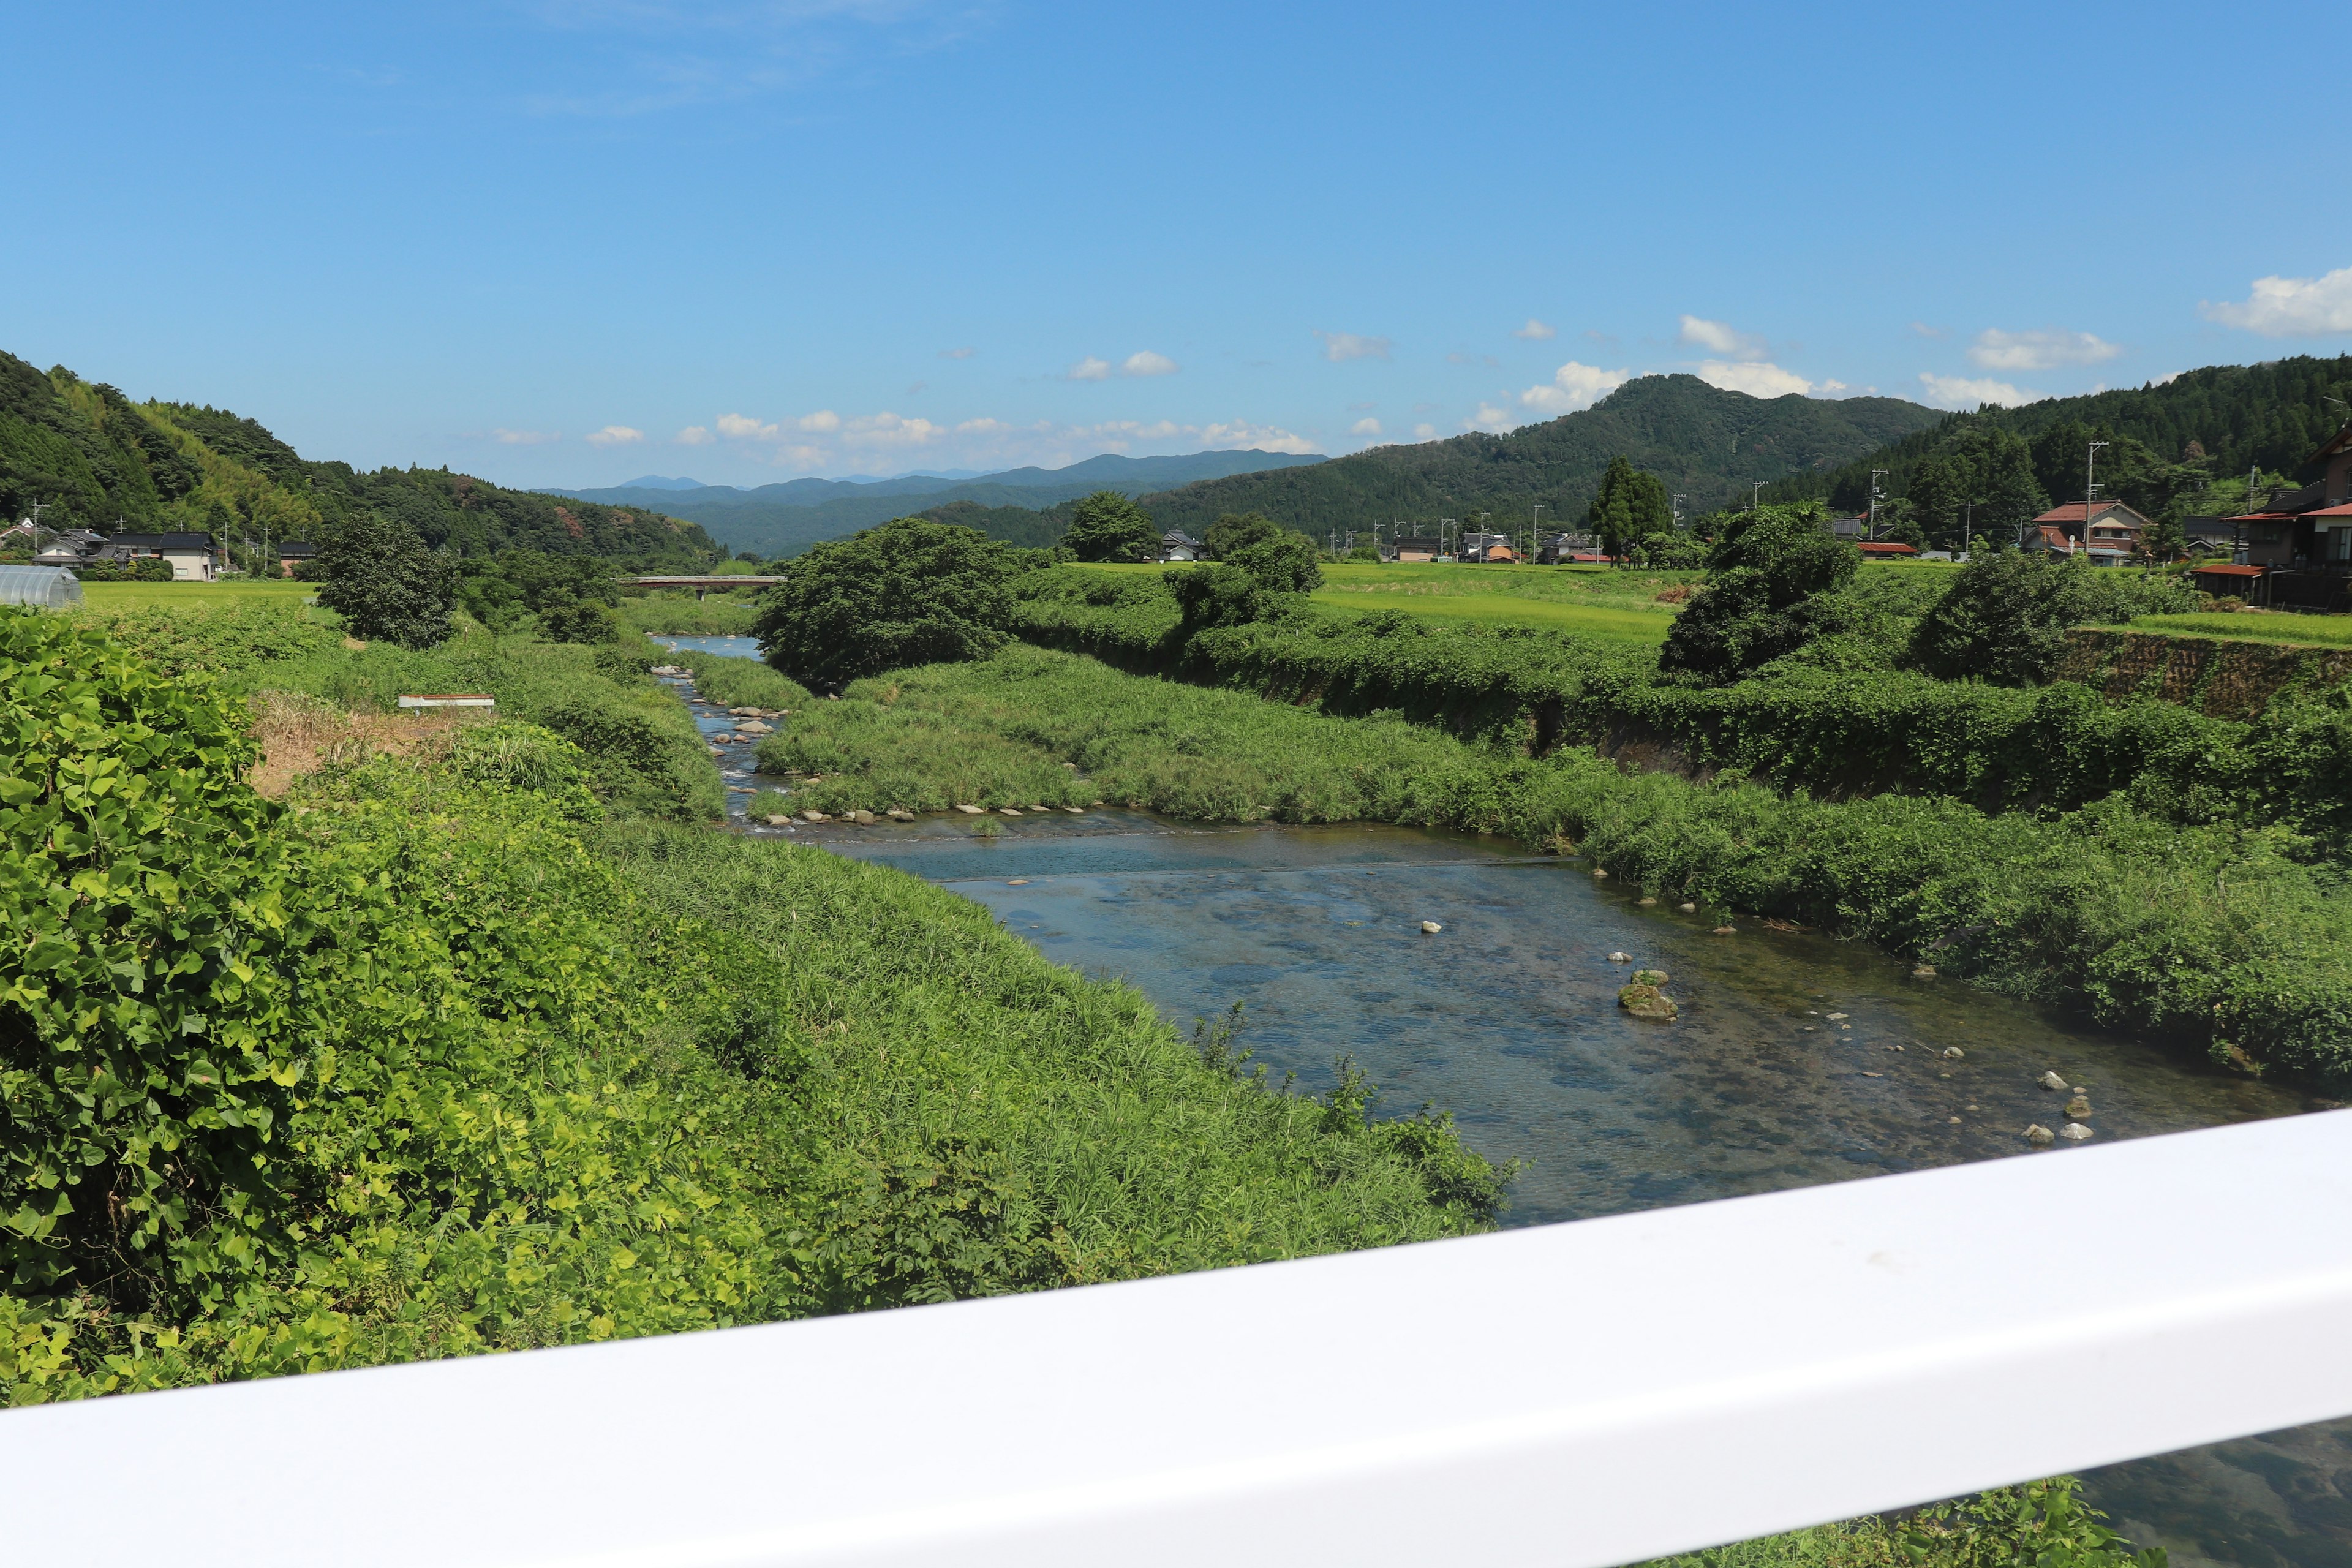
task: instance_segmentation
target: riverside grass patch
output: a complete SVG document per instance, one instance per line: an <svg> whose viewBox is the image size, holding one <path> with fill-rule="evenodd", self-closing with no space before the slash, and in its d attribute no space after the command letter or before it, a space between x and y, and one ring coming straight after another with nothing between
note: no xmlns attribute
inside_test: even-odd
<svg viewBox="0 0 2352 1568"><path fill-rule="evenodd" d="M1564 746L1593 746L1642 765L1699 778L1752 778L1834 799L1893 793L1956 797L1986 811L2054 816L2120 793L2147 814L2181 826L2285 826L2311 857L2335 856L2352 844L2352 697L2340 690L2297 691L2275 701L2258 722L2210 717L2148 695L2112 703L2075 681L2027 689L1940 680L1888 664L1899 635L1860 647L1841 637L1726 687L1690 687L1662 678L1647 647L1522 627L1439 624L1392 611L1352 616L1307 615L1184 635L1173 597L1152 577L1063 568L1032 574L1015 586L1014 627L1026 641L1092 655L1126 669L1226 686L1340 714L1400 713L1413 722L1543 755ZM1938 578L1904 567L1862 573L1863 594L1892 626L1931 603Z"/></svg>
<svg viewBox="0 0 2352 1568"><path fill-rule="evenodd" d="M2238 1064L2273 1064L2317 1079L2352 1072L2352 914L2339 868L2287 829L2220 822L2183 827L2119 795L2065 814L1989 813L1953 798L1887 794L1843 801L1783 792L1727 774L1702 784L1668 773L1637 773L1582 747L1530 757L1505 740L1452 735L1390 712L1355 720L1234 691L1134 676L1083 657L1015 647L983 661L900 671L853 684L841 701L819 704L761 748L763 771L804 765L829 775L794 789L793 801L833 811L909 805L932 777L931 799L970 792L972 804L1051 805L1055 773L1071 793L1205 821L1386 821L1507 834L1531 845L1577 851L1643 893L1801 922L1875 943L2007 993L2086 1013L2100 1024L2164 1037Z"/></svg>
<svg viewBox="0 0 2352 1568"><path fill-rule="evenodd" d="M0 900L25 942L0 950L0 1403L9 1404L890 1306L1455 1235L1492 1225L1502 1174L1465 1151L1442 1118L1371 1121L1360 1077L1320 1101L1273 1090L1223 1049L1186 1044L1134 992L1060 970L968 903L901 873L604 810L589 788L597 761L552 731L512 721L443 732L442 748L312 775L282 807L241 783L252 752L236 695L203 675L174 679L58 618L0 613L11 765L0 810Z"/></svg>

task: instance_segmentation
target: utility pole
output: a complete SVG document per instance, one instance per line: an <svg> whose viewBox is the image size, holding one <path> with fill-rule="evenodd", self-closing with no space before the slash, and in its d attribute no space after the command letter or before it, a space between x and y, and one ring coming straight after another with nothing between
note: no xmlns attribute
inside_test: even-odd
<svg viewBox="0 0 2352 1568"><path fill-rule="evenodd" d="M1759 509L1760 505L1760 489L1762 481L1752 481L1751 491L1751 502L1748 510L1752 512Z"/></svg>
<svg viewBox="0 0 2352 1568"><path fill-rule="evenodd" d="M1875 542L1875 512L1880 495L1878 481L1887 474L1888 470L1874 468L1871 475L1869 521L1866 531L1866 539Z"/></svg>
<svg viewBox="0 0 2352 1568"><path fill-rule="evenodd" d="M2086 480L2085 509L2083 525L2083 546L2087 551L2092 511L2095 501L2095 478L2096 452L2109 443L2105 441L2094 440L2089 443L2086 459Z"/></svg>
<svg viewBox="0 0 2352 1568"><path fill-rule="evenodd" d="M1526 559L1532 562L1540 546L1540 511L1545 509L1541 503L1535 503L1532 511L1528 548Z"/></svg>
<svg viewBox="0 0 2352 1568"><path fill-rule="evenodd" d="M1685 493L1678 492L1672 495L1670 499L1670 511L1675 530L1678 533L1682 527L1682 520L1679 503L1688 496Z"/></svg>

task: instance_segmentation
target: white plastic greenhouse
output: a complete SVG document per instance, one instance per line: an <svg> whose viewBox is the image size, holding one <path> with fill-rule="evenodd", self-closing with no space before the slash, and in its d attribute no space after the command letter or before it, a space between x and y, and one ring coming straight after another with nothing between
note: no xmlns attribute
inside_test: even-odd
<svg viewBox="0 0 2352 1568"><path fill-rule="evenodd" d="M72 608L84 603L83 586L68 568L0 564L0 605L25 605L41 608Z"/></svg>

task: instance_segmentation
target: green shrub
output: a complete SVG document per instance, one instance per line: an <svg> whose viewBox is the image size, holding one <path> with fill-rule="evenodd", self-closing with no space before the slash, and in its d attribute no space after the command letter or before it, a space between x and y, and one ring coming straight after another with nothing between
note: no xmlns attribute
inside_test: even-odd
<svg viewBox="0 0 2352 1568"><path fill-rule="evenodd" d="M974 530L904 517L843 540L823 542L784 566L782 580L765 598L754 632L770 664L800 681L832 685L902 665L983 657L1006 641L1007 581L1013 569L1003 548Z"/></svg>
<svg viewBox="0 0 2352 1568"><path fill-rule="evenodd" d="M1815 502L1797 506L1760 508L1732 519L1708 557L1708 582L1678 616L1659 655L1661 670L1720 685L1792 652L1818 637L1854 629L1852 603L1840 595L1860 564L1855 548L1829 533L1826 514Z"/></svg>
<svg viewBox="0 0 2352 1568"><path fill-rule="evenodd" d="M316 556L321 576L319 603L341 615L354 637L368 640L388 640L413 650L436 647L451 635L451 614L458 600L453 559L429 549L404 521L363 509L336 526Z"/></svg>
<svg viewBox="0 0 2352 1568"><path fill-rule="evenodd" d="M1163 535L1150 513L1120 492L1101 489L1076 501L1069 525L1059 542L1080 562L1150 562L1159 557Z"/></svg>

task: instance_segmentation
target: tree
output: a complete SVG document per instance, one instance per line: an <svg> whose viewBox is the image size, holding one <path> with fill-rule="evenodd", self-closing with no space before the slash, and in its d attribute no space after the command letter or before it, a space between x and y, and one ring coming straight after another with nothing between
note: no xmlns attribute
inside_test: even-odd
<svg viewBox="0 0 2352 1568"><path fill-rule="evenodd" d="M1223 514L1207 531L1206 545L1213 560L1244 570L1265 593L1307 593L1321 584L1318 547L1307 536L1255 513L1237 514Z"/></svg>
<svg viewBox="0 0 2352 1568"><path fill-rule="evenodd" d="M1859 564L1859 552L1829 532L1827 512L1816 502L1759 508L1736 519L1708 555L1709 581L1678 616L1661 652L1660 669L1709 682L1727 683L1822 636L1851 628L1856 610L1838 593L1851 582Z"/></svg>
<svg viewBox="0 0 2352 1568"><path fill-rule="evenodd" d="M2050 507L2048 497L2035 473L2032 450L2021 437L2006 427L1973 421L1962 425L1922 460L1909 481L1907 497L1924 533L1938 548L1963 547L1971 533L2015 541L2025 525Z"/></svg>
<svg viewBox="0 0 2352 1568"><path fill-rule="evenodd" d="M1071 522L1061 541L1079 562L1148 562L1159 558L1163 534L1147 510L1118 491L1105 489L1088 495L1076 501Z"/></svg>
<svg viewBox="0 0 2352 1568"><path fill-rule="evenodd" d="M1600 488L1587 510L1586 531L1601 539L1605 552L1615 558L1623 554L1629 542L1654 533L1670 533L1675 531L1671 501L1664 483L1654 475L1634 468L1622 455L1612 458L1603 474Z"/></svg>
<svg viewBox="0 0 2352 1568"><path fill-rule="evenodd" d="M782 565L780 583L764 596L753 632L771 666L806 683L836 686L859 677L909 665L985 658L1008 641L1010 560L1006 549L973 530L908 516L868 529L844 540L825 542Z"/></svg>
<svg viewBox="0 0 2352 1568"><path fill-rule="evenodd" d="M436 647L450 636L452 612L457 602L456 575L449 557L429 549L407 523L362 510L331 531L316 556L321 582L319 603L341 615L352 636L367 640L387 640L415 650Z"/></svg>
<svg viewBox="0 0 2352 1568"><path fill-rule="evenodd" d="M2048 679L2063 650L2066 627L2092 618L2095 608L2089 566L2079 561L2007 549L1972 562L1959 573L1944 596L1918 623L1912 644L1912 661L1927 673L1947 679L1977 679L2005 687L2039 684Z"/></svg>
<svg viewBox="0 0 2352 1568"><path fill-rule="evenodd" d="M617 605L619 598L613 563L597 557L551 554L536 551L506 550L494 556L473 556L458 563L458 595L465 610L486 626L500 633L522 628L528 617L536 617L539 633L551 641L602 642L615 635L614 623L604 607Z"/></svg>

